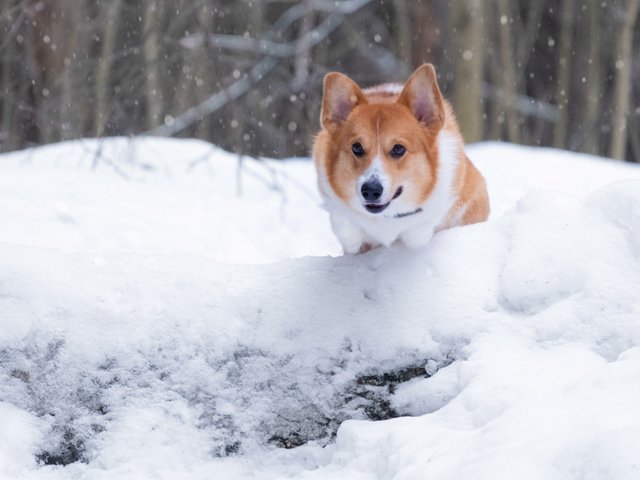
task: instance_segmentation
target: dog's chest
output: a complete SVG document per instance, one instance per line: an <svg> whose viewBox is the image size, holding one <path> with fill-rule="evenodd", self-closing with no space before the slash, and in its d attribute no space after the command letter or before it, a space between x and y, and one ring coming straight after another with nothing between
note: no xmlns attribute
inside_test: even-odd
<svg viewBox="0 0 640 480"><path fill-rule="evenodd" d="M402 233L414 228L421 226L429 227L433 222L429 216L429 212L421 211L418 213L401 217L371 217L356 213L350 208L334 198L330 197L326 199L326 206L330 214L339 216L364 233L366 242L389 246L400 237Z"/></svg>

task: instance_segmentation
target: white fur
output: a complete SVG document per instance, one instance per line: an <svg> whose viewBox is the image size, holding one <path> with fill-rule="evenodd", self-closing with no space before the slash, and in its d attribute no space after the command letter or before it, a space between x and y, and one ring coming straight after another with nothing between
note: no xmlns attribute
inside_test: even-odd
<svg viewBox="0 0 640 480"><path fill-rule="evenodd" d="M364 184L375 179L383 186L383 195L380 200L380 203L386 203L391 200L393 193L391 193L391 180L388 176L384 168L383 162L380 156L378 154L372 162L370 166L358 180L357 185L358 198L362 201L365 201L361 196L361 189Z"/></svg>
<svg viewBox="0 0 640 480"><path fill-rule="evenodd" d="M346 204L335 194L328 181L326 173L320 169L319 178L320 190L325 200L325 207L330 214L333 231L342 244L345 252L356 253L364 241L371 244L388 246L398 239L410 247L415 248L425 245L429 242L435 230L444 220L456 200L453 190L453 184L458 163L458 152L462 147L460 139L442 130L438 136L439 155L436 181L433 191L424 204L419 206L422 212L400 218L393 217L396 215L415 211L416 206L405 202L402 195L391 203L385 211L379 214L372 214L366 211L359 198L359 193L353 196L350 204Z"/></svg>
<svg viewBox="0 0 640 480"><path fill-rule="evenodd" d="M385 84L379 85L367 88L363 91L366 95L378 93L387 93L395 95L399 95L402 91L405 85L394 83L387 83Z"/></svg>

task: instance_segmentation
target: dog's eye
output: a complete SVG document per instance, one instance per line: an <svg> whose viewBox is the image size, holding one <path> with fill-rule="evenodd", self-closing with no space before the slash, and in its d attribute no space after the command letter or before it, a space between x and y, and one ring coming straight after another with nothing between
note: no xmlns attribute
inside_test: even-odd
<svg viewBox="0 0 640 480"><path fill-rule="evenodd" d="M391 154L393 157L398 158L402 156L406 153L406 149L403 145L399 144L395 144L392 149Z"/></svg>
<svg viewBox="0 0 640 480"><path fill-rule="evenodd" d="M352 150L353 154L359 157L363 156L365 153L364 149L360 143L355 143L353 144L352 145Z"/></svg>

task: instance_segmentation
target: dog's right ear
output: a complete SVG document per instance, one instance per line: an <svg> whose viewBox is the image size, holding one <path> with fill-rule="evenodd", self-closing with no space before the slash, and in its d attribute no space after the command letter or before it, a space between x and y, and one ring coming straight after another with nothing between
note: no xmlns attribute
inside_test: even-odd
<svg viewBox="0 0 640 480"><path fill-rule="evenodd" d="M337 127L345 120L356 105L363 103L367 103L365 95L355 82L345 75L337 72L331 72L324 77L323 98L321 116L321 123L323 128L330 130Z"/></svg>

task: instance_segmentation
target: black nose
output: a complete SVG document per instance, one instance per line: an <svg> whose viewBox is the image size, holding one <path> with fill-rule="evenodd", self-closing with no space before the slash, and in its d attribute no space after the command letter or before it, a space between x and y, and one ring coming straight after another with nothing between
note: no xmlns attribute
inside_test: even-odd
<svg viewBox="0 0 640 480"><path fill-rule="evenodd" d="M382 195L383 191L383 187L380 182L376 180L372 180L367 182L362 185L361 189L361 193L364 199L369 202L377 201Z"/></svg>

